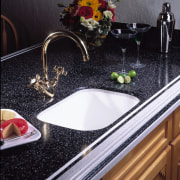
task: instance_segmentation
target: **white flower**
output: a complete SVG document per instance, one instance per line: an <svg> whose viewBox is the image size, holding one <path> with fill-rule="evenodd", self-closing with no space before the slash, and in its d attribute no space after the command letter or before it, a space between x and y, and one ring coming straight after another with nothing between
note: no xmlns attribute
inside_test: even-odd
<svg viewBox="0 0 180 180"><path fill-rule="evenodd" d="M82 23L81 21L81 25L82 25L88 28L88 30L93 31L93 29L99 25L99 23L93 19L91 18L87 19L85 19Z"/></svg>
<svg viewBox="0 0 180 180"><path fill-rule="evenodd" d="M103 12L103 15L107 18L112 19L113 15L111 11L106 10L106 11Z"/></svg>
<svg viewBox="0 0 180 180"><path fill-rule="evenodd" d="M84 22L85 20L85 19L82 15L80 18L80 22Z"/></svg>
<svg viewBox="0 0 180 180"><path fill-rule="evenodd" d="M111 10L112 9L116 8L116 5L110 0L108 2L108 6Z"/></svg>

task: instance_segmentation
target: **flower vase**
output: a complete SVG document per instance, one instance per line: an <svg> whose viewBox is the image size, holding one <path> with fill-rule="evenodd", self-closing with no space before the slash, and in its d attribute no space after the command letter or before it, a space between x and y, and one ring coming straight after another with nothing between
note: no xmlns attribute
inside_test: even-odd
<svg viewBox="0 0 180 180"><path fill-rule="evenodd" d="M88 50L93 50L97 48L102 46L105 39L106 39L107 35L95 35L90 33L86 33L76 32L76 36L77 34L82 40L85 44Z"/></svg>

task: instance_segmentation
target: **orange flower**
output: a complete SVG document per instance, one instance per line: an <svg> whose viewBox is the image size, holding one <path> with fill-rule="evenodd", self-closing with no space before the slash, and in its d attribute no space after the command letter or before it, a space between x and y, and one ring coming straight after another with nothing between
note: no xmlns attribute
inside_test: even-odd
<svg viewBox="0 0 180 180"><path fill-rule="evenodd" d="M94 10L92 11L96 11L101 5L101 3L99 3L99 0L79 0L78 4L81 6L89 6Z"/></svg>
<svg viewBox="0 0 180 180"><path fill-rule="evenodd" d="M97 21L100 21L101 20L103 15L102 14L99 10L95 10L97 11L94 11L93 16L92 18Z"/></svg>
<svg viewBox="0 0 180 180"><path fill-rule="evenodd" d="M72 12L73 7L68 6L68 7L65 8L64 11L70 13Z"/></svg>

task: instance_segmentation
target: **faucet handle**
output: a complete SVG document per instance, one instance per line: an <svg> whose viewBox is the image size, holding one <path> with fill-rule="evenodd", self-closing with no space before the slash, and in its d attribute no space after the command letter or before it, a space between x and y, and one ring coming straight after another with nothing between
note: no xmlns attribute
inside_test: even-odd
<svg viewBox="0 0 180 180"><path fill-rule="evenodd" d="M30 84L27 86L30 87L34 86L35 89L40 92L42 90L41 86L42 88L43 82L41 79L40 75L38 74L37 73L35 78L31 78L30 80Z"/></svg>
<svg viewBox="0 0 180 180"><path fill-rule="evenodd" d="M56 66L52 69L57 73L58 77L59 75L63 75L66 76L67 75L67 71L64 70L64 67L58 67Z"/></svg>
<svg viewBox="0 0 180 180"><path fill-rule="evenodd" d="M35 78L30 78L30 85L29 83L28 87L37 86L37 84L39 84L40 79L40 75L38 73Z"/></svg>
<svg viewBox="0 0 180 180"><path fill-rule="evenodd" d="M33 86L35 90L36 90L41 94L47 95L48 96L52 98L54 95L54 88L50 86L48 85L50 84L46 84L48 83L42 80L41 79L40 75L38 73L34 79L33 77L30 81L30 85L29 83L28 87L32 87ZM45 100L45 95L44 98Z"/></svg>
<svg viewBox="0 0 180 180"><path fill-rule="evenodd" d="M58 83L59 77L61 75L67 76L65 75L67 75L67 71L64 70L64 67L59 67L55 66L53 69L55 73L56 71L56 76L54 77L50 83L53 88L54 86L54 90L55 89Z"/></svg>
<svg viewBox="0 0 180 180"><path fill-rule="evenodd" d="M64 67L59 67L55 66L53 69L56 73L55 77L51 80L53 81L48 81L42 80L39 74L37 74L35 78L31 78L30 81L30 85L29 83L28 87L32 87L33 85L34 89L35 89L40 93L45 95L45 94L52 98L55 94L55 90L58 84L58 80L60 75L64 75L65 76L67 75L67 71L64 70Z"/></svg>

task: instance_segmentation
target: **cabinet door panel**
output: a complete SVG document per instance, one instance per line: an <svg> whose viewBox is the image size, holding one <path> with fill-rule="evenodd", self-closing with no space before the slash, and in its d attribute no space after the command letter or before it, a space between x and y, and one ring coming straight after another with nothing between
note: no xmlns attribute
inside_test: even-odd
<svg viewBox="0 0 180 180"><path fill-rule="evenodd" d="M156 159L147 169L138 179L139 180L150 180L157 179L155 178L159 176L162 177L163 179L170 180L171 180L170 175L171 175L170 171L171 163L171 148L169 145Z"/></svg>
<svg viewBox="0 0 180 180"><path fill-rule="evenodd" d="M175 180L180 180L180 135L171 143L172 149L172 166L171 164L172 170L171 168L172 172L172 179Z"/></svg>
<svg viewBox="0 0 180 180"><path fill-rule="evenodd" d="M173 128L173 135L174 139L179 133L180 135L180 105L174 112Z"/></svg>

